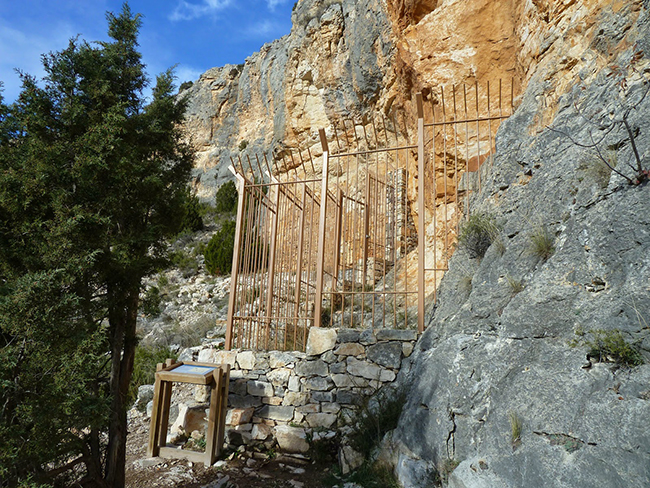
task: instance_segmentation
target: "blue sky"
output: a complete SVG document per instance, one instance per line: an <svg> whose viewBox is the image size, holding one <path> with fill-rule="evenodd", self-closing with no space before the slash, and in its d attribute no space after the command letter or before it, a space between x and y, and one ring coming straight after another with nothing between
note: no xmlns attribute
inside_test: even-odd
<svg viewBox="0 0 650 488"><path fill-rule="evenodd" d="M295 0L130 0L131 10L144 15L139 39L140 49L150 78L176 64L178 82L198 79L199 75L208 69L229 63L236 64L243 63L246 57L259 50L262 45L289 33L291 26L291 11ZM69 39L79 34L84 39L91 41L107 39L105 14L108 10L119 14L123 0L0 0L0 79L4 84L3 95L7 103L13 101L19 93L20 81L14 67L39 78L43 75L40 54L65 49Z"/></svg>

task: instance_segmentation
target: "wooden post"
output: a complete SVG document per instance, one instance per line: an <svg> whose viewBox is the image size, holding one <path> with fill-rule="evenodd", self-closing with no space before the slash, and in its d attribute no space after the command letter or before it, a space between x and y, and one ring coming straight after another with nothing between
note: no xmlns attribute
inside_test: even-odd
<svg viewBox="0 0 650 488"><path fill-rule="evenodd" d="M417 124L418 140L418 245L418 332L422 333L424 329L425 297L425 240L426 236L425 225L425 173L424 150L424 120L422 94L417 92L416 100L418 120Z"/></svg>
<svg viewBox="0 0 650 488"><path fill-rule="evenodd" d="M315 294L314 321L314 327L321 327L322 299L324 271L325 237L327 210L328 172L329 172L329 150L326 135L324 130L320 128L319 133L320 140L323 150L323 158L322 179L319 226L316 287Z"/></svg>
<svg viewBox="0 0 650 488"><path fill-rule="evenodd" d="M229 170L235 175L237 181L236 183L238 194L238 203L232 265L228 312L227 313L227 326L225 342L225 349L230 350L232 346L234 322L233 321L235 309L237 286L239 271L239 263L243 233L242 231L244 223L245 187L245 181L242 175L238 174L233 166L229 166Z"/></svg>

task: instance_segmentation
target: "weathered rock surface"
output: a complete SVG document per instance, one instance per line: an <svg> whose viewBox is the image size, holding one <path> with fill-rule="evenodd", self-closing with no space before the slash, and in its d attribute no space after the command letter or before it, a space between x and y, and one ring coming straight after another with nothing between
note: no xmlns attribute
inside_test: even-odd
<svg viewBox="0 0 650 488"><path fill-rule="evenodd" d="M546 47L537 47L536 64L516 114L500 126L495 163L490 172L485 167L483 189L473 202L475 210L491 213L500 222L503 247L492 245L482 260L472 259L461 248L454 254L440 290L439 302L410 358L411 370L401 378L409 387L408 399L393 440L397 447L397 472L404 486L429 487L435 471L451 466L448 485L458 488L520 487L650 486L650 395L650 364L629 368L587 360L587 346L569 347L570 340L583 340L583 331L619 329L627 342L639 348L646 361L650 360L650 184L631 185L621 176L608 170L592 151L571 141L587 144L604 136L599 149L615 151L616 169L632 179L634 157L628 134L622 123L605 132L594 127L595 120L628 120L645 169L650 168L650 97L645 96L650 85L650 15L648 2L614 2L599 10L596 3L533 2L549 8L550 24L561 25L568 10L595 23L584 26L586 38L573 31L569 38L550 37ZM546 260L533 252L532 236L540 227L548 230L555 252ZM580 48L578 70L567 72L563 64L550 64L572 43ZM473 275L470 294L458 292L466 273ZM521 439L513 439L513 418L521 425ZM521 290L511 287L511 278L523 285ZM612 37L604 35L616 23ZM606 67L600 58L607 51Z"/></svg>

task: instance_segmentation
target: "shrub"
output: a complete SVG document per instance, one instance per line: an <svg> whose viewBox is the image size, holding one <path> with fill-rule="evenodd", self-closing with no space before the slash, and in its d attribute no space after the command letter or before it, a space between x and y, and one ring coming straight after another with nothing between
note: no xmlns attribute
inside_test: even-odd
<svg viewBox="0 0 650 488"><path fill-rule="evenodd" d="M511 429L511 441L513 448L518 447L521 442L521 437L523 425L522 419L514 412L510 412L508 416Z"/></svg>
<svg viewBox="0 0 650 488"><path fill-rule="evenodd" d="M538 257L545 261L552 256L555 251L555 240L553 236L545 225L538 225L533 231L530 236L529 253Z"/></svg>
<svg viewBox="0 0 650 488"><path fill-rule="evenodd" d="M244 151L248 145L248 141L246 140L242 140L239 145L239 151Z"/></svg>
<svg viewBox="0 0 650 488"><path fill-rule="evenodd" d="M159 288L154 286L148 288L142 300L141 305L142 312L147 316L156 317L161 313L160 307L162 300Z"/></svg>
<svg viewBox="0 0 650 488"><path fill-rule="evenodd" d="M352 423L353 431L349 434L350 446L368 458L374 448L378 446L386 433L396 428L406 400L406 392L403 388L398 390L385 388L366 400L360 407L360 409Z"/></svg>
<svg viewBox="0 0 650 488"><path fill-rule="evenodd" d="M515 295L519 293L524 290L525 286L522 280L518 280L508 274L507 276L506 274L506 280L509 288L510 288L512 295Z"/></svg>
<svg viewBox="0 0 650 488"><path fill-rule="evenodd" d="M138 388L143 385L154 384L155 380L156 364L166 362L164 361L169 358L176 360L177 356L170 348L161 346L149 347L139 345L136 347L133 371L129 388L128 399L128 405L132 404L137 397Z"/></svg>
<svg viewBox="0 0 650 488"><path fill-rule="evenodd" d="M230 214L236 212L238 203L238 192L235 183L232 181L228 181L220 186L216 194L215 199L216 206L215 209L218 214Z"/></svg>
<svg viewBox="0 0 650 488"><path fill-rule="evenodd" d="M187 252L181 249L172 252L169 254L169 258L172 265L180 270L184 277L192 276L198 272L198 263L196 259Z"/></svg>
<svg viewBox="0 0 650 488"><path fill-rule="evenodd" d="M616 329L612 330L602 330L598 329L590 331L592 338L591 340L585 340L584 343L589 349L586 357L595 359L599 362L613 362L621 366L630 367L638 366L644 363L643 358L636 347L625 340L620 330Z"/></svg>
<svg viewBox="0 0 650 488"><path fill-rule="evenodd" d="M193 86L193 82L191 81L184 81L186 82L182 82L179 87L179 93L183 91L188 89Z"/></svg>
<svg viewBox="0 0 650 488"><path fill-rule="evenodd" d="M471 258L482 258L492 243L498 239L499 231L500 230L493 216L486 214L479 213L471 216L461 225L458 240L459 246L467 250Z"/></svg>
<svg viewBox="0 0 650 488"><path fill-rule="evenodd" d="M181 226L181 231L187 231L196 232L202 230L204 226L202 218L203 208L197 196L188 190L183 209L183 218Z"/></svg>
<svg viewBox="0 0 650 488"><path fill-rule="evenodd" d="M220 275L231 273L236 225L234 221L225 221L221 229L210 239L204 254L206 270L211 274Z"/></svg>

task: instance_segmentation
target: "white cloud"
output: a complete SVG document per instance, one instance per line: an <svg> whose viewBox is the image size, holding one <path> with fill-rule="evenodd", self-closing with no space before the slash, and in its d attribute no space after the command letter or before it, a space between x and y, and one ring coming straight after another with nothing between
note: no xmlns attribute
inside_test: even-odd
<svg viewBox="0 0 650 488"><path fill-rule="evenodd" d="M50 29L46 29L41 26L26 26L19 29L11 26L0 19L0 63L0 79L4 84L3 96L7 102L15 100L20 92L21 82L19 77L13 70L17 69L41 79L45 74L41 60L41 55L53 51L59 51L66 48L70 39L76 35L71 25L59 24Z"/></svg>
<svg viewBox="0 0 650 488"><path fill-rule="evenodd" d="M214 15L226 8L232 3L232 0L203 0L199 3L194 3L183 0L181 0L175 9L169 17L170 21L175 21L190 20L208 15L209 16ZM278 1L276 0L267 0L270 1Z"/></svg>
<svg viewBox="0 0 650 488"><path fill-rule="evenodd" d="M249 25L245 28L244 33L245 37L250 38L266 38L273 37L273 35L277 35L279 37L281 31L282 33L282 26L276 22L268 20L265 20Z"/></svg>
<svg viewBox="0 0 650 488"><path fill-rule="evenodd" d="M284 4L288 2L288 0L265 0L269 9L269 10L273 11L274 10L276 6Z"/></svg>
<svg viewBox="0 0 650 488"><path fill-rule="evenodd" d="M202 71L185 65L179 65L175 70L177 86L186 81L196 81L205 70Z"/></svg>

